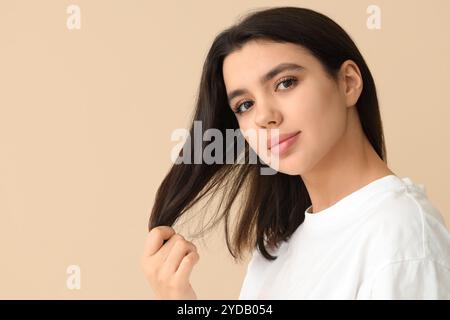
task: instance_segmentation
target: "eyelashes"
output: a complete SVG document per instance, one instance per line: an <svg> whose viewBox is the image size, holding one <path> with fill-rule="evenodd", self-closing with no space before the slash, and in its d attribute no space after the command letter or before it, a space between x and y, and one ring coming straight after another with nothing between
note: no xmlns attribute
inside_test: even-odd
<svg viewBox="0 0 450 320"><path fill-rule="evenodd" d="M282 83L284 83L290 81L294 84L296 83L297 79L298 78L292 77L286 77L281 79L275 84L275 88L279 88L277 87ZM292 85L288 87L289 89Z"/></svg>
<svg viewBox="0 0 450 320"><path fill-rule="evenodd" d="M298 80L296 77L288 76L290 77L285 77L276 82L275 87L274 85L275 89L276 90L280 84L286 83L290 83L290 85L281 91L285 91L291 88L297 84ZM246 101L239 102L233 110L233 112L236 114L240 114L244 112L240 110L242 105L247 104L245 103L252 102L249 100L244 100Z"/></svg>

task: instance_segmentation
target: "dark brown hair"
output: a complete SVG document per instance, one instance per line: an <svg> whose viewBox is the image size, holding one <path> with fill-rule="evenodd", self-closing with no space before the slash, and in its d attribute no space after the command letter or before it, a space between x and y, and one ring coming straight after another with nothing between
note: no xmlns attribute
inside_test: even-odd
<svg viewBox="0 0 450 320"><path fill-rule="evenodd" d="M149 230L157 226L166 225L172 226L186 211L208 195L216 196L217 192L221 190L219 210L225 204L218 219L213 224L224 218L226 242L231 255L235 258L241 258L244 251L258 249L267 260L274 260L277 256L272 256L267 249L278 247L281 241L287 241L300 224L305 220L304 212L312 203L300 175L289 175L279 172L273 175L260 175L260 168L265 165L258 159L257 164L222 164L218 163L208 164L174 164L162 182L157 192L149 221ZM203 131L215 127L225 136L225 129L239 129L236 118L228 104L222 69L224 58L229 54L251 40L262 39L281 43L285 42L297 44L308 50L322 63L327 73L335 79L342 63L349 59L355 62L359 67L363 81L363 89L356 105L364 133L380 158L386 161L384 139L375 84L367 65L355 44L347 33L331 19L324 15L309 9L294 7L277 7L250 13L237 23L218 34L215 38L204 62L192 124L186 143L194 145L194 121L201 121ZM230 209L239 196L243 198L238 209L238 221L235 226L232 240L230 240ZM245 150L246 160L251 149L245 141ZM224 154L234 145L224 143ZM206 142L201 141L202 148L206 146ZM183 156L182 149L179 156Z"/></svg>

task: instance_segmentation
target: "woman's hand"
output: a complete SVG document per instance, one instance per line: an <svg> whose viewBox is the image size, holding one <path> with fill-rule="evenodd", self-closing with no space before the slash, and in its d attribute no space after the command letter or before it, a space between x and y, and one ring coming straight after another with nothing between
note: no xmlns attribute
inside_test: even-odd
<svg viewBox="0 0 450 320"><path fill-rule="evenodd" d="M167 226L160 226L152 229L147 236L144 252L141 261L141 266L145 275L153 290L155 295L155 299L162 299L189 300L198 299L189 281L189 278L194 265L198 262L199 258L196 246L192 243L186 240L171 227Z"/></svg>

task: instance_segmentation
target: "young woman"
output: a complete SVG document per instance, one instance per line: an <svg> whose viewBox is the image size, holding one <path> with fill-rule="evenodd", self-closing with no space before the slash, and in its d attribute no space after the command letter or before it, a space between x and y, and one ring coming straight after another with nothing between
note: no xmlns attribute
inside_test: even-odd
<svg viewBox="0 0 450 320"><path fill-rule="evenodd" d="M226 204L214 225L224 218L226 239L229 251L236 260L246 251L252 253L239 299L450 299L450 236L440 212L429 202L423 185L414 183L410 178L398 176L388 168L382 126L374 81L368 67L355 44L344 30L329 18L312 10L293 7L282 7L254 12L216 37L209 51L203 69L194 121L200 121L204 130L215 128L226 136L226 129L254 130L268 135L267 150L259 149L255 139L245 138L245 157L254 149L259 156L257 163L234 164L220 163L174 164L158 190L149 223L149 232L142 260L142 267L158 299L197 299L189 281L190 274L199 257L195 245L180 235L171 227L186 211L212 191ZM261 174L266 152L279 158L275 174ZM238 221L231 242L229 238L230 208L239 197ZM195 144L194 124L185 144ZM222 151L230 150L230 143L226 141Z"/></svg>

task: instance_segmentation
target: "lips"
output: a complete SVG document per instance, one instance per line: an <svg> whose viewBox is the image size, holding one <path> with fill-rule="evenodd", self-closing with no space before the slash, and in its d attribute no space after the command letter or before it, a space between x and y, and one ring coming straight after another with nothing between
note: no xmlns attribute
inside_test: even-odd
<svg viewBox="0 0 450 320"><path fill-rule="evenodd" d="M298 132L280 134L278 140L280 141L276 142L275 138L273 141L270 136L267 140L267 145L269 150L275 146L283 142L284 141L289 139L299 134L302 131L296 131Z"/></svg>

